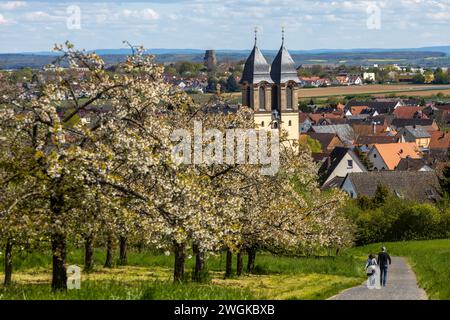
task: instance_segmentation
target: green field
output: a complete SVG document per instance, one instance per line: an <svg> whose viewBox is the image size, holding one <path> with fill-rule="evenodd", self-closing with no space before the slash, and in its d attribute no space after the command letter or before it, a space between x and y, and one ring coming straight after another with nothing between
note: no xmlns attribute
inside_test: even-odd
<svg viewBox="0 0 450 320"><path fill-rule="evenodd" d="M180 285L172 285L172 271L173 257L149 252L129 251L128 266L106 269L102 267L105 256L104 250L97 250L95 256L96 267L92 273L82 273L81 290L71 290L66 293L51 294L50 290L51 264L49 251L17 254L14 260L13 286L7 289L0 284L0 299L241 299L324 299L363 281L364 275L361 267L362 261L349 256L308 258L279 257L261 253L257 255L255 273L251 275L246 274L239 278L224 279L225 255L209 257L207 265L211 279L204 284L192 283L189 279L194 263L194 258L188 259L186 264L187 282ZM82 250L71 250L68 254L68 264L75 264L82 266Z"/></svg>
<svg viewBox="0 0 450 320"><path fill-rule="evenodd" d="M95 255L96 268L91 272L82 274L81 290L70 290L66 293L53 294L50 290L51 264L49 251L28 253L24 251L15 254L14 263L13 286L7 289L0 284L0 299L232 299L296 299L318 300L330 297L345 289L362 283L365 278L363 266L368 253L378 253L381 243L349 249L338 257L282 257L260 252L257 256L255 274L250 275L246 274L239 278L224 279L225 255L210 256L207 264L210 276L210 280L203 284L191 283L189 273L195 263L193 258L188 259L186 264L187 280L182 284L172 284L172 269L173 257L151 252L130 251L128 259L129 265L107 269L102 267L105 256L104 250L96 250ZM391 255L407 257L417 276L420 286L426 290L430 299L450 299L450 276L448 272L450 265L450 240L435 240L389 243L385 243ZM81 249L72 249L68 254L68 264L82 265L83 258Z"/></svg>

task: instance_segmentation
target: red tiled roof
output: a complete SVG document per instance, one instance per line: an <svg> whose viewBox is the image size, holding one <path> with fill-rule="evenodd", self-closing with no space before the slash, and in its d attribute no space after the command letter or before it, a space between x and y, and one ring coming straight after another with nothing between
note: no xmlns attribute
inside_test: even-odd
<svg viewBox="0 0 450 320"><path fill-rule="evenodd" d="M423 111L424 107L403 106L398 106L395 111L394 109L393 115L397 118L404 119L409 119L414 118L415 115L419 112ZM428 118L423 114L422 113L422 118Z"/></svg>
<svg viewBox="0 0 450 320"><path fill-rule="evenodd" d="M450 140L450 133L445 133L441 131L428 131L431 136L431 138L429 146L430 149L447 149L449 148Z"/></svg>

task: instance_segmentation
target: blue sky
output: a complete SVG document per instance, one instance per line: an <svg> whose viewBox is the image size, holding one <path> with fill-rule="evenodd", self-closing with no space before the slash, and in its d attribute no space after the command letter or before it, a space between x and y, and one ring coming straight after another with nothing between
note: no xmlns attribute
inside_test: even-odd
<svg viewBox="0 0 450 320"><path fill-rule="evenodd" d="M133 44L141 44L148 48L249 49L252 45L253 29L256 25L260 31L260 46L265 49L275 49L279 47L281 25L286 27L286 41L289 49L350 48L397 48L439 45L450 45L450 0L181 0L99 1L95 0L63 1L10 1L0 0L0 52L49 51L54 44L70 40L80 49L123 48L122 40L127 40ZM80 29L69 29L66 22L72 12L66 12L69 5L77 5L80 10Z"/></svg>

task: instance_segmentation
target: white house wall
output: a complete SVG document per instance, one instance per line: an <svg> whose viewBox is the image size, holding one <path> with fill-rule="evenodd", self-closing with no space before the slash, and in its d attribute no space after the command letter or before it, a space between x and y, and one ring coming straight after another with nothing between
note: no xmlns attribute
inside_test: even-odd
<svg viewBox="0 0 450 320"><path fill-rule="evenodd" d="M343 158L338 165L325 182L325 184L332 180L333 178L338 177L344 177L349 173L353 173L366 172L365 168L361 168L356 160L355 160L348 152ZM347 165L348 164L348 160L352 160L353 162L353 168L349 169Z"/></svg>
<svg viewBox="0 0 450 320"><path fill-rule="evenodd" d="M372 163L373 167L373 170L377 170L379 171L384 170L388 170L388 168L383 159L380 155L377 149L374 148L369 152L368 156L368 160ZM376 155L376 157L373 156Z"/></svg>

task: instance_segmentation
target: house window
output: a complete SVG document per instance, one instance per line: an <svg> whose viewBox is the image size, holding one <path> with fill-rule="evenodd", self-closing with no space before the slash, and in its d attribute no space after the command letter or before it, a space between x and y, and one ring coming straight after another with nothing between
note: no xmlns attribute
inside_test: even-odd
<svg viewBox="0 0 450 320"><path fill-rule="evenodd" d="M264 124L265 124L263 120L261 123L262 128L263 126L264 128Z"/></svg>
<svg viewBox="0 0 450 320"><path fill-rule="evenodd" d="M353 169L353 160L348 160L347 163L347 168L349 169Z"/></svg>
<svg viewBox="0 0 450 320"><path fill-rule="evenodd" d="M349 193L350 193L350 197L353 198L354 198L354 194L351 190Z"/></svg>
<svg viewBox="0 0 450 320"><path fill-rule="evenodd" d="M288 122L288 126L292 126L292 121L290 119Z"/></svg>
<svg viewBox="0 0 450 320"><path fill-rule="evenodd" d="M275 122L273 124L273 129L278 129L278 124L279 123Z"/></svg>
<svg viewBox="0 0 450 320"><path fill-rule="evenodd" d="M377 155L375 154L374 153L373 158L377 158Z"/></svg>

